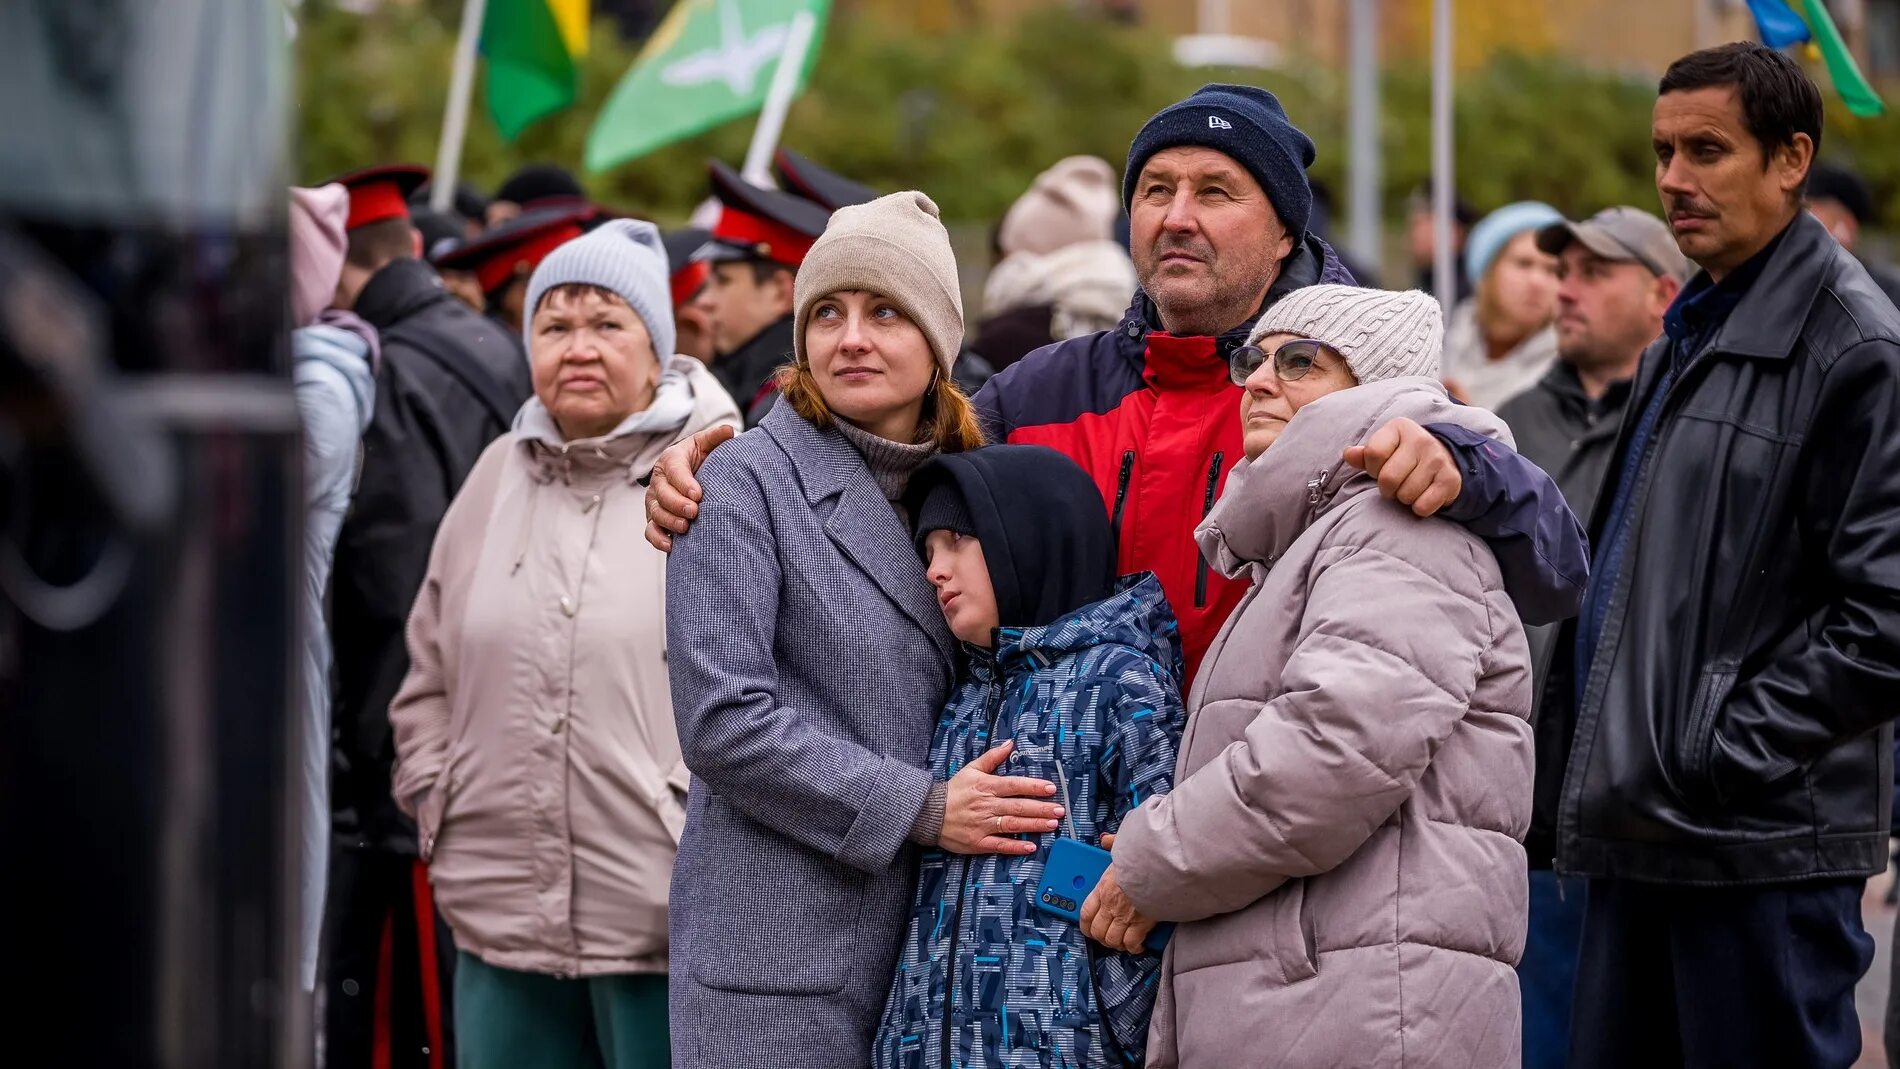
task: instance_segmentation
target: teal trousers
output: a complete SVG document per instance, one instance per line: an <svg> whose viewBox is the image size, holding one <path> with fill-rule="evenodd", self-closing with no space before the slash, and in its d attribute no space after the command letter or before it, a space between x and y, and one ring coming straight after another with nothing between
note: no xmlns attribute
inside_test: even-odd
<svg viewBox="0 0 1900 1069"><path fill-rule="evenodd" d="M668 1069L670 1062L667 977L662 974L627 974L572 979L494 967L465 952L458 955L453 992L458 1069Z"/></svg>

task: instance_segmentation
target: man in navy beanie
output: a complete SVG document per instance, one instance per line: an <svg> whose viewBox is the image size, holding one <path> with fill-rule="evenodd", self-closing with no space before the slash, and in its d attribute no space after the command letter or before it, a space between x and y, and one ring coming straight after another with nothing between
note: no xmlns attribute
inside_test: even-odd
<svg viewBox="0 0 1900 1069"><path fill-rule="evenodd" d="M1119 572L1155 571L1179 620L1189 676L1249 584L1215 575L1202 560L1192 537L1241 453L1240 388L1229 379L1228 360L1261 312L1290 291L1321 282L1353 284L1331 248L1306 232L1313 201L1306 174L1316 149L1272 94L1258 87L1213 84L1155 114L1132 141L1122 185L1140 289L1117 327L1037 349L994 377L973 399L992 440L1053 446L1094 476L1117 530ZM1376 430L1346 458L1378 476L1382 490L1424 516L1445 512L1491 540L1526 623L1572 616L1587 572L1580 529L1547 475L1512 452L1460 428L1396 420ZM649 490L649 540L665 549L696 513L693 469L717 440L711 434L679 446L659 464Z"/></svg>

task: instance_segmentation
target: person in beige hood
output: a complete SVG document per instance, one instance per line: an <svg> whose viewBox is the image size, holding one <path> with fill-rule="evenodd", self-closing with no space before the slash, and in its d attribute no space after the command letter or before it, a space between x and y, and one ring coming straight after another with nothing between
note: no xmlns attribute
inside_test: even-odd
<svg viewBox="0 0 1900 1069"><path fill-rule="evenodd" d="M1085 928L1111 946L1139 945L1154 921L1178 922L1164 963L1148 1051L1150 1067L1514 1067L1520 1063L1520 1001L1514 969L1525 940L1528 898L1522 844L1532 806L1529 655L1523 630L1487 545L1450 520L1418 521L1343 457L1374 428L1395 417L1459 425L1508 444L1507 428L1488 411L1453 404L1436 378L1443 327L1431 297L1315 285L1271 307L1232 359L1233 380L1242 384L1245 457L1196 536L1208 561L1229 576L1254 575L1253 587L1225 623L1193 684L1175 789L1130 813L1113 845L1113 865L1084 908Z"/></svg>
<svg viewBox="0 0 1900 1069"><path fill-rule="evenodd" d="M442 521L408 629L411 669L389 711L398 749L393 794L415 819L437 904L458 942L454 1005L459 1068L603 1065L609 1069L653 1069L667 1065L668 892L689 787L673 717L665 658L664 556L645 543L641 484L664 448L712 425L739 426L738 409L702 364L675 351L666 256L652 224L618 219L553 251L529 280L525 334L535 392L506 434L484 452Z"/></svg>

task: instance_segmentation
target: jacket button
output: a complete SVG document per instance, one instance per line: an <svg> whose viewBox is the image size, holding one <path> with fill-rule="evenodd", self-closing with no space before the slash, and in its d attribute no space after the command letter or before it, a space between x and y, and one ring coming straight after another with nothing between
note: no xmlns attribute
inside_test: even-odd
<svg viewBox="0 0 1900 1069"><path fill-rule="evenodd" d="M591 510L600 505L602 501L602 497L598 494L594 494L583 508L583 513L591 512Z"/></svg>
<svg viewBox="0 0 1900 1069"><path fill-rule="evenodd" d="M571 598L566 596L562 596L559 601L561 611L568 617L572 618L576 612L576 608Z"/></svg>

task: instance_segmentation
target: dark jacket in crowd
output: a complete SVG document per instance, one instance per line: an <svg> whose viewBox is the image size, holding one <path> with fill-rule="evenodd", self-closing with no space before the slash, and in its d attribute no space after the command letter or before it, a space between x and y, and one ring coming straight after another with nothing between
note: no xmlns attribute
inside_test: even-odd
<svg viewBox="0 0 1900 1069"><path fill-rule="evenodd" d="M958 683L938 720L928 760L933 778L942 783L993 746L1012 740L1016 747L999 772L1063 783L1058 800L1071 810L1061 830L1035 836L1036 854L963 856L937 849L925 852L900 956L873 1049L875 1069L948 1069L952 1066L1035 1069L1048 1065L1123 1066L1145 1049L1160 954L1123 954L1090 945L1076 924L1044 912L1034 902L1051 844L1061 836L1096 845L1142 800L1170 790L1184 720L1178 628L1158 582L1149 574L1114 583L1114 548L1100 496L1091 480L1065 457L1038 447L1000 446L941 457L913 477L907 499L917 502L944 479L956 487L984 551L1001 621L992 650L965 644Z"/></svg>
<svg viewBox="0 0 1900 1069"><path fill-rule="evenodd" d="M1519 453L1551 475L1573 513L1582 517L1590 516L1611 461L1632 386L1628 380L1612 383L1600 398L1589 398L1573 365L1560 360L1537 384L1500 407L1497 413L1511 429ZM1526 848L1531 868L1549 868L1554 857L1556 809L1569 750L1569 721L1563 717L1540 718L1533 713L1536 748L1536 803ZM1527 627L1535 679L1541 680L1548 671L1555 648L1558 624Z"/></svg>
<svg viewBox="0 0 1900 1069"><path fill-rule="evenodd" d="M992 441L1053 446L1095 477L1118 535L1120 572L1155 571L1180 621L1189 680L1220 626L1250 586L1248 577L1229 579L1210 570L1193 539L1193 531L1217 500L1228 473L1243 456L1239 389L1229 379L1228 354L1247 340L1252 320L1215 337L1176 337L1163 332L1154 304L1138 289L1124 321L1115 328L1038 349L993 378L973 400ZM1587 574L1587 555L1579 526L1548 476L1514 453L1459 426L1430 428L1451 447L1462 468L1465 488L1445 514L1491 542L1523 621L1559 620L1574 612ZM1284 262L1262 308L1295 289L1318 283L1354 284L1329 247L1311 237Z"/></svg>
<svg viewBox="0 0 1900 1069"><path fill-rule="evenodd" d="M407 258L390 263L369 279L353 310L380 332L383 358L377 374L375 409L363 439L362 467L355 497L339 533L331 584L331 612L334 646L333 831L340 844L415 854L414 826L397 808L389 792L394 743L386 710L409 669L404 627L425 573L437 526L460 485L488 443L504 431L531 392L529 367L518 337L450 295L427 263Z"/></svg>
<svg viewBox="0 0 1900 1069"><path fill-rule="evenodd" d="M1564 627L1543 690L1544 712L1576 710L1574 740L1559 811L1557 868L1568 873L1685 884L1727 885L1875 875L1885 868L1892 753L1888 723L1900 706L1900 312L1815 219L1803 213L1767 250L1716 287L1698 274L1669 313L1666 335L1647 352L1590 529L1600 537L1596 572L1580 620Z"/></svg>
<svg viewBox="0 0 1900 1069"><path fill-rule="evenodd" d="M771 387L772 378L777 369L794 359L794 317L788 314L773 322L731 352L717 356L711 366L712 372L746 417L745 424L748 429L757 425L770 408L775 392Z"/></svg>
<svg viewBox="0 0 1900 1069"><path fill-rule="evenodd" d="M1900 268L1885 264L1878 264L1868 261L1862 261L1878 288L1897 306L1900 306Z"/></svg>
<svg viewBox="0 0 1900 1069"><path fill-rule="evenodd" d="M1052 325L1055 305L1046 303L1017 306L983 318L979 322L971 346L991 361L998 371L1008 368L1030 352L1055 342Z"/></svg>

